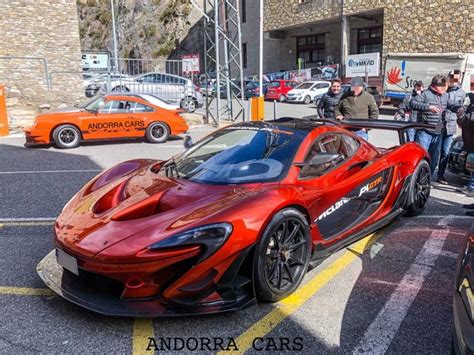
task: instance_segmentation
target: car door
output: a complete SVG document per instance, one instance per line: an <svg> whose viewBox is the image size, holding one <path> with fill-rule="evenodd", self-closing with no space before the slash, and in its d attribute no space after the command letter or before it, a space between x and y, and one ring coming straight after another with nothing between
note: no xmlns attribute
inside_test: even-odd
<svg viewBox="0 0 474 355"><path fill-rule="evenodd" d="M340 154L339 158L329 163L313 166L303 167L300 171L299 179L308 190L308 203L312 219L317 227L322 238L326 240L332 240L350 233L360 230L364 222L373 214L383 201L387 194L391 175L391 171L384 160L376 159L377 152L354 137L341 133L326 133L316 139L306 154L305 162L309 162L318 154ZM311 199L312 194L315 198Z"/></svg>
<svg viewBox="0 0 474 355"><path fill-rule="evenodd" d="M129 131L131 124L135 119L133 109L136 102L124 100L107 100L104 105L98 108L97 112L84 118L82 126L86 127L85 131L82 132L85 139L103 139L125 137L130 136Z"/></svg>
<svg viewBox="0 0 474 355"><path fill-rule="evenodd" d="M321 94L323 94L327 92L330 86L330 84L328 83L316 83L312 89L312 99Z"/></svg>

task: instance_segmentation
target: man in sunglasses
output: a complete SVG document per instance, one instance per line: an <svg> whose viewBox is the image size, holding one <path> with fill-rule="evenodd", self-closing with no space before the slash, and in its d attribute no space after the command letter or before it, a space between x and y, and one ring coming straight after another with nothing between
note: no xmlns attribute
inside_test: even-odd
<svg viewBox="0 0 474 355"><path fill-rule="evenodd" d="M458 113L452 111L448 106L446 112L444 122L444 128L441 136L440 149L440 158L438 168L438 177L437 181L441 184L445 185L448 184L444 176L448 162L449 150L453 139L453 135L456 133ZM452 105L463 106L466 96L466 94L461 87L461 70L454 70L449 73L447 94L449 103Z"/></svg>

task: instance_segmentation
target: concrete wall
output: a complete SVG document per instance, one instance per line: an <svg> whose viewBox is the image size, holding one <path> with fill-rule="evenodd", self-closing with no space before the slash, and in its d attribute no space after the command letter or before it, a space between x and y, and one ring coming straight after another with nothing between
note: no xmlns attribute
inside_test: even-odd
<svg viewBox="0 0 474 355"><path fill-rule="evenodd" d="M0 56L35 57L45 58L52 76L52 89L48 90L46 83L46 75L42 61L22 59L12 60L0 60L0 83L7 85L13 93L8 103L9 110L15 118L14 112L16 107L21 106L26 111L25 105L35 111L41 103L73 103L83 98L82 70L80 60L81 51L79 37L76 0L0 0ZM65 71L74 73L60 73Z"/></svg>

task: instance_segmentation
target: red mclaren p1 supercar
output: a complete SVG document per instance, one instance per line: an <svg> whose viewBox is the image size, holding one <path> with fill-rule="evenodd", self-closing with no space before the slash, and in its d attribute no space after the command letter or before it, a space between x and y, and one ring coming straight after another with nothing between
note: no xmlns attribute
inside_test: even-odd
<svg viewBox="0 0 474 355"><path fill-rule="evenodd" d="M422 213L430 193L429 155L417 143L404 143L405 131L409 128L428 129L431 125L377 120L345 120L341 122L284 118L273 121L240 123L216 131L194 145L190 141L185 152L167 161L135 160L124 162L100 174L84 186L63 209L55 224L55 249L38 264L37 271L47 286L64 298L83 307L106 315L129 316L159 316L213 313L241 309L260 301L275 302L291 294L300 284L307 270L332 253L385 225L402 213L414 216ZM376 148L352 132L363 127L398 131L401 144L388 149Z"/></svg>

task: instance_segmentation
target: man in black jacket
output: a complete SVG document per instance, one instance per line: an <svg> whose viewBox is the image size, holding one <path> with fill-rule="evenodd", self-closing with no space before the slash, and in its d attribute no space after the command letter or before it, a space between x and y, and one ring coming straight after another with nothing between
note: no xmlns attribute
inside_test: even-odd
<svg viewBox="0 0 474 355"><path fill-rule="evenodd" d="M412 98L410 104L410 109L421 111L421 122L432 124L436 127L432 130L418 130L416 136L416 142L420 144L430 154L431 160L430 167L432 175L438 164L439 158L445 119L445 115L448 108L454 112L458 112L458 110L462 110L462 106L450 104L448 94L446 93L448 85L447 78L441 75L435 75L432 80L430 87L422 92L422 94Z"/></svg>
<svg viewBox="0 0 474 355"><path fill-rule="evenodd" d="M317 107L317 113L320 118L324 118L335 119L335 108L339 102L342 95L341 88L341 80L337 79L332 80L330 88L327 93L324 94L320 100Z"/></svg>
<svg viewBox="0 0 474 355"><path fill-rule="evenodd" d="M394 118L396 120L411 122L419 122L418 118L419 112L410 108L410 101L416 96L421 94L424 89L423 83L422 81L418 81L414 83L414 87L412 92L407 94L406 95L403 101L399 106ZM407 131L408 137L408 141L411 142L415 141L415 137L416 131L415 129L408 129Z"/></svg>
<svg viewBox="0 0 474 355"><path fill-rule="evenodd" d="M463 149L469 154L474 154L474 93L469 93L468 95L470 103L463 118L459 118L457 121L462 130L463 145L464 145ZM471 175L466 188L466 195L469 197L474 197L474 171L471 171ZM469 205L462 206L471 210L471 211L466 212L467 215L474 216L474 203Z"/></svg>
<svg viewBox="0 0 474 355"><path fill-rule="evenodd" d="M453 135L455 134L457 129L456 124L457 118L457 114L448 108L446 112L444 124L445 126L442 133L440 147L440 157L438 169L438 182L445 185L448 184L444 176L448 161L449 150L453 139ZM464 91L459 84L461 80L461 70L454 70L449 75L449 86L447 90L448 97L448 101L450 104L462 106L464 103L466 95Z"/></svg>

